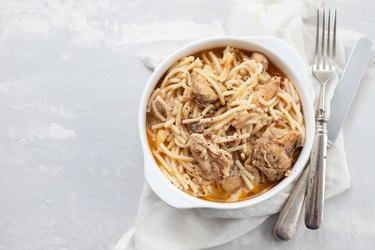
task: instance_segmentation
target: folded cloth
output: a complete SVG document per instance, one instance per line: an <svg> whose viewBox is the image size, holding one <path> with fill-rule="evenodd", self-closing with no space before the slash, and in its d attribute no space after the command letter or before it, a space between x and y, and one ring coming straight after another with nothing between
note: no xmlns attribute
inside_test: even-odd
<svg viewBox="0 0 375 250"><path fill-rule="evenodd" d="M233 210L193 209L177 209L168 205L156 196L146 184L142 194L136 221L136 226L123 236L114 249L199 249L217 246L229 242L250 231L255 229L271 215L278 212L288 197L295 183L266 201L251 207ZM318 0L307 0L251 1L231 1L222 24L227 34L248 36L264 34L277 36L286 42L298 52L304 60L310 72L314 49L315 27L303 22L309 18L313 17L322 2ZM342 133L340 134L334 146L329 149L327 160L326 185L326 199L350 188L350 177L347 165ZM339 43L337 49L337 63L339 68L343 68L345 61L345 53L343 43ZM317 100L318 84L310 73L310 80L309 91L312 99ZM148 56L143 58L145 65L150 68L154 68L160 61L160 56ZM327 96L328 103L332 98L334 89L338 81L337 77L328 85Z"/></svg>

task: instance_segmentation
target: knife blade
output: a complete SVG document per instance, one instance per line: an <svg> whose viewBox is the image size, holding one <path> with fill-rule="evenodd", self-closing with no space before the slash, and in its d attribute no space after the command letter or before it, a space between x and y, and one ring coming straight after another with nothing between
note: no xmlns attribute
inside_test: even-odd
<svg viewBox="0 0 375 250"><path fill-rule="evenodd" d="M328 141L329 145L333 145L349 111L364 72L370 57L371 47L371 43L369 39L364 37L358 40L353 49L335 91L334 96L331 102L331 111L328 126ZM280 212L274 227L274 235L277 239L284 240L289 240L293 238L296 230L299 216L304 202L307 178L307 168L305 168L291 194Z"/></svg>
<svg viewBox="0 0 375 250"><path fill-rule="evenodd" d="M371 41L365 37L361 37L357 42L349 57L347 65L345 67L339 82L339 84L336 88L333 98L331 102L331 108L329 120L328 125L328 144L329 146L333 145L341 129L348 114L353 101L370 58L371 46Z"/></svg>

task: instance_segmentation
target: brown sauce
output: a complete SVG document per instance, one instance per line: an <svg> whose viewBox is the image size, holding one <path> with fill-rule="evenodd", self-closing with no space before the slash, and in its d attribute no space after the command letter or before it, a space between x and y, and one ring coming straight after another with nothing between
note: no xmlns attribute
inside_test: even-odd
<svg viewBox="0 0 375 250"><path fill-rule="evenodd" d="M273 187L278 183L281 181L274 181L272 182L267 180L264 184L262 184L255 186L252 190L248 192L244 192L240 195L238 200L234 201L228 201L232 193L228 193L222 189L220 185L215 185L212 189L214 193L214 195L213 195L198 197L209 201L220 202L227 202L225 203L232 202L236 202L249 199L257 196L265 192Z"/></svg>

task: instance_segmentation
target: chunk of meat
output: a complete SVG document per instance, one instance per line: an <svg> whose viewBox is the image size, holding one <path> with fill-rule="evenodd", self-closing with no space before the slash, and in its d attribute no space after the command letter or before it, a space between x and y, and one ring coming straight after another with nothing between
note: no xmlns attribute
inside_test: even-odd
<svg viewBox="0 0 375 250"><path fill-rule="evenodd" d="M218 180L222 177L226 177L229 176L229 171L234 165L233 159L231 154L224 150L219 148L217 144L213 142L211 133L197 134L199 133L192 133L190 140L190 148L193 156L195 160L196 160L204 178L208 180Z"/></svg>
<svg viewBox="0 0 375 250"><path fill-rule="evenodd" d="M266 71L262 72L259 76L258 79L261 84L265 84L271 81L271 79L272 79L270 74L267 72Z"/></svg>
<svg viewBox="0 0 375 250"><path fill-rule="evenodd" d="M206 128L206 124L204 123L195 122L191 124L191 129L196 133L203 133Z"/></svg>
<svg viewBox="0 0 375 250"><path fill-rule="evenodd" d="M165 117L167 112L166 111L165 107L162 104L158 99L155 99L152 103L152 110L156 117L158 117L156 113L158 112L160 114Z"/></svg>
<svg viewBox="0 0 375 250"><path fill-rule="evenodd" d="M211 87L207 80L205 79L200 75L195 72L192 75L192 95L194 99L198 104L203 105L213 103L219 99L217 98L219 98L217 94Z"/></svg>
<svg viewBox="0 0 375 250"><path fill-rule="evenodd" d="M241 187L243 186L243 181L241 176L239 175L235 175L237 176L231 176L226 178L222 180L222 187L226 192L231 193L232 193L237 190Z"/></svg>
<svg viewBox="0 0 375 250"><path fill-rule="evenodd" d="M158 96L155 100L152 101L152 110L155 116L156 117L160 117L155 113L159 112L162 116L166 118L168 114L172 111L173 107L173 105L167 101L165 101L162 97Z"/></svg>
<svg viewBox="0 0 375 250"><path fill-rule="evenodd" d="M253 136L247 139L246 141L246 145L243 151L243 152L247 158L248 157L251 156L253 152L254 146L254 142L255 144L256 139L253 134Z"/></svg>
<svg viewBox="0 0 375 250"><path fill-rule="evenodd" d="M264 184L266 181L266 176L257 168L252 165L251 161L251 157L249 157L245 162L244 166L250 173L254 178L252 181L253 184L256 185Z"/></svg>
<svg viewBox="0 0 375 250"><path fill-rule="evenodd" d="M271 126L264 132L262 136L255 142L254 149L253 153L251 157L251 166L258 168L261 172L265 174L268 180L272 181L281 179L290 168L292 163L292 155L295 149L301 146L302 142L300 133L295 131L285 131Z"/></svg>
<svg viewBox="0 0 375 250"><path fill-rule="evenodd" d="M280 77L272 77L270 81L267 83L261 86L258 91L257 96L258 98L262 97L265 101L268 101L274 97L279 90L280 88L280 81L281 81Z"/></svg>
<svg viewBox="0 0 375 250"><path fill-rule="evenodd" d="M290 157L298 147L302 146L302 139L301 134L295 131L290 131L283 136L276 139L275 138L275 142L279 147L283 148L284 152ZM275 127L274 130L276 129Z"/></svg>
<svg viewBox="0 0 375 250"><path fill-rule="evenodd" d="M230 125L237 129L240 129L245 127L252 123L250 122L254 121L254 117L255 117L259 114L253 112L251 113L245 110L241 111L239 111L237 116L233 117L235 118L231 120Z"/></svg>
<svg viewBox="0 0 375 250"><path fill-rule="evenodd" d="M262 54L257 52L253 52L250 58L263 65L263 71L267 71L268 67L268 63L269 65L267 58Z"/></svg>
<svg viewBox="0 0 375 250"><path fill-rule="evenodd" d="M235 128L242 128L246 126L247 124L248 126L247 121L251 119L250 113L248 111L244 110L244 111L239 112L237 116L231 121L231 125Z"/></svg>

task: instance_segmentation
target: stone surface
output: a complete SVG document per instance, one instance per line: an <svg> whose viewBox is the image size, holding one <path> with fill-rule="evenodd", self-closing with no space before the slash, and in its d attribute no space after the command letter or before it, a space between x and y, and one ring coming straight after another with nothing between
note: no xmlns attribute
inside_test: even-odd
<svg viewBox="0 0 375 250"><path fill-rule="evenodd" d="M82 1L76 3L68 0L54 1L3 1L0 4L0 152L0 249L111 249L125 232L133 226L140 194L144 182L142 154L137 132L137 111L140 95L150 73L143 65L138 56L144 54L166 54L185 43L177 38L187 36L180 30L171 30L176 22L207 30L207 35L220 33L220 23L227 1L172 0L162 1ZM311 249L374 249L375 200L371 193L375 187L373 165L375 158L372 144L375 140L375 107L373 103L375 96L375 61L374 53L344 129L348 161L352 176L352 189L327 202L324 225L320 231L309 231L301 226L294 241L281 243L273 239L271 232L275 218L271 217L259 230L242 237L238 249ZM340 27L349 28L367 34L375 42L375 22L373 2L369 0L354 1L329 0L327 4L340 10ZM191 33L188 40L198 38L198 34ZM164 43L163 41L175 36L175 41Z"/></svg>

